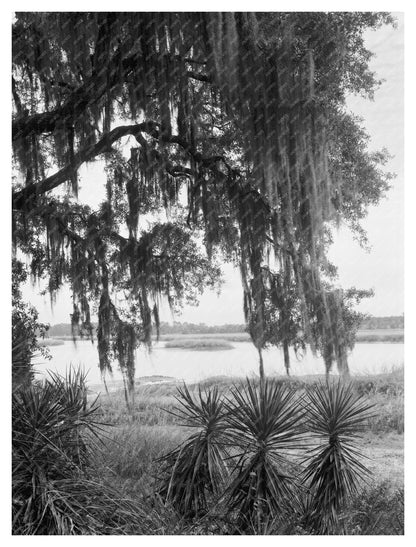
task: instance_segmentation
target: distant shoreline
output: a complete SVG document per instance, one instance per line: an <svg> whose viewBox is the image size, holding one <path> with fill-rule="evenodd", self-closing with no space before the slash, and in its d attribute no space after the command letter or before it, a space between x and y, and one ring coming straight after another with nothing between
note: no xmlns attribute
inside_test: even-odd
<svg viewBox="0 0 416 547"><path fill-rule="evenodd" d="M245 332L235 333L205 333L175 334L161 334L158 341L165 342L173 342L186 341L203 342L211 339L220 340L227 342L251 342L249 334ZM365 329L357 332L356 343L404 343L404 329ZM72 341L74 337L65 335L66 336L55 336L45 340L45 345L58 345L56 341ZM86 337L82 338L76 337L75 341L89 340ZM156 342L156 337L153 338ZM47 343L52 340L52 343Z"/></svg>
<svg viewBox="0 0 416 547"><path fill-rule="evenodd" d="M135 389L149 388L156 389L159 387L163 390L163 386L182 385L184 380L176 377L159 375L153 375L138 377L135 380ZM199 381L190 381L185 383L189 386L230 385L237 384L244 381L245 377L241 376L215 375L203 379ZM368 381L369 382L394 377L401 378L405 367L401 366L399 367L393 367L391 371L376 373L351 374L352 381ZM295 375L287 376L284 374L273 374L267 375L269 379L278 380L289 382L313 383L317 381L325 381L326 376L322 373L315 374ZM114 380L108 383L108 388L109 392L115 392L123 389L123 380ZM88 386L91 392L103 392L104 384L95 383ZM339 377L335 372L331 377ZM256 373L252 375L256 378Z"/></svg>

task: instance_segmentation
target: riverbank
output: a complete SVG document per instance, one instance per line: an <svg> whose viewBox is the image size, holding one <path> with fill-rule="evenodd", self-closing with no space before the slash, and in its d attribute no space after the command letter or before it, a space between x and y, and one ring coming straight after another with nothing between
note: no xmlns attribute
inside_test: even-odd
<svg viewBox="0 0 416 547"><path fill-rule="evenodd" d="M180 425L172 413L177 407L176 397L178 382L168 377L144 377L137 380L135 402L132 412L128 412L125 404L123 390L119 389L109 394L101 393L99 399L101 406L100 419L108 425L105 432L106 442L102 447L97 447L95 455L95 465L97 472L114 486L121 490L121 494L142 504L155 504L154 488L160 469L159 458L174 448L189 435L188 429ZM358 496L351 501L346 519L348 534L403 534L404 433L404 400L403 369L398 369L386 374L352 377L355 390L366 398L367 403L375 405L373 416L367 423L367 431L359 442L360 449L366 458L363 462L373 474ZM199 388L204 389L217 387L220 393L226 394L232 385L242 382L243 378L230 378L222 376L210 378L200 383L188 383L189 393L196 394ZM298 391L302 391L308 386L324 380L324 375L309 375L311 376L287 378L279 375L275 380L289 385ZM185 523L179 523L167 515L164 532L169 534L184 533L199 533L182 528Z"/></svg>
<svg viewBox="0 0 416 547"><path fill-rule="evenodd" d="M107 395L99 384L90 386L91 392L99 396L104 421L117 425L126 422L136 422L142 425L158 425L167 426L174 425L176 421L171 412L177 405L176 399L177 388L184 383L175 378L164 376L148 376L136 378L135 401L135 406L131 413L128 412L124 400L123 381L113 384L111 392ZM376 435L389 432L404 434L404 368L397 368L387 373L370 375L352 376L351 380L357 393L367 398L369 403L375 406L376 410L368 425L369 431ZM245 378L241 377L215 376L199 382L188 382L187 385L191 393L197 393L200 387L202 390L216 387L220 393L227 394L230 388L244 382ZM297 391L303 392L306 387L319 383L325 382L325 375L319 374L300 376L268 376L278 382L289 385Z"/></svg>

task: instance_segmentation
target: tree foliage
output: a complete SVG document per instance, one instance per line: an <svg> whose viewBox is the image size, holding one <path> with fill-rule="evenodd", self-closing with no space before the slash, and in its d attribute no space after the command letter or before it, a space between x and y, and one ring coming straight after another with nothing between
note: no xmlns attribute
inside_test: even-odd
<svg viewBox="0 0 416 547"><path fill-rule="evenodd" d="M95 303L99 320L97 332L101 371L109 370L113 352L132 383L134 346L141 341L149 344L152 321L157 325L159 299L165 296L173 306L195 296L207 284L214 285L219 273L214 260L220 255L239 264L243 283L246 317L255 346L261 351L266 339L271 284L281 292L272 304L278 308L281 330L274 342L292 345L298 341L293 324L295 316L304 340L316 347L315 323L322 339L333 334L329 327L334 313L342 323L342 300L330 296L334 269L326 257L331 227L344 219L362 237L360 223L369 205L377 203L388 187L388 177L380 170L386 153L370 154L366 148L366 133L345 108L345 96L352 92L370 96L378 83L368 64L371 54L364 48L363 31L393 21L384 13L82 13L18 13L13 26L13 148L18 176L13 192L14 243L32 257L32 272L37 278L47 272L52 295L65 280L70 282L74 300L73 322L91 332L91 303ZM79 167L98 159L105 164L106 194L98 210L77 200ZM190 234L201 229L204 235L206 257ZM264 275L269 265L274 275ZM145 228L150 217L154 226Z"/></svg>
<svg viewBox="0 0 416 547"><path fill-rule="evenodd" d="M12 269L12 380L13 386L29 383L33 377L32 362L33 357L37 354L41 354L43 357L48 358L49 354L47 349L39 345L38 338L44 336L48 330L48 326L38 321L38 312L34 307L24 302L21 294L20 285L27 279L27 273L22 262L13 258Z"/></svg>

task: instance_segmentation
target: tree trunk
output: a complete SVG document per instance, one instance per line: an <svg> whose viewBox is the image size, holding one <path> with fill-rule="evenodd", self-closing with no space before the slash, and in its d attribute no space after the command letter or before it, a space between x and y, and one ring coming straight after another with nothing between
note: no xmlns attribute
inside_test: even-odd
<svg viewBox="0 0 416 547"><path fill-rule="evenodd" d="M109 392L107 384L105 377L105 374L102 374L102 378L105 388L106 394L109 395Z"/></svg>
<svg viewBox="0 0 416 547"><path fill-rule="evenodd" d="M328 383L329 377L329 376L332 366L332 358L328 358L328 357L324 359L325 363L325 368L326 380Z"/></svg>
<svg viewBox="0 0 416 547"><path fill-rule="evenodd" d="M132 399L131 387L130 382L126 381L126 377L123 373L124 394L127 409L130 414L132 413L133 407L131 403Z"/></svg>
<svg viewBox="0 0 416 547"><path fill-rule="evenodd" d="M283 343L284 363L285 368L286 370L287 376L290 376L290 363L289 346L286 340L284 340Z"/></svg>
<svg viewBox="0 0 416 547"><path fill-rule="evenodd" d="M135 386L134 377L133 379L129 378L128 383L128 392L129 402L132 412L134 408L135 398Z"/></svg>
<svg viewBox="0 0 416 547"><path fill-rule="evenodd" d="M329 378L329 374L332 368L333 363L334 359L334 349L332 343L328 342L324 345L324 349L323 356L325 365L326 381L328 382Z"/></svg>
<svg viewBox="0 0 416 547"><path fill-rule="evenodd" d="M258 349L259 357L259 370L260 382L260 386L264 386L265 380L264 366L263 361L262 352L261 348L256 348Z"/></svg>
<svg viewBox="0 0 416 547"><path fill-rule="evenodd" d="M346 350L345 346L340 346L337 350L337 366L339 374L342 379L348 380L350 376L348 362L347 350Z"/></svg>

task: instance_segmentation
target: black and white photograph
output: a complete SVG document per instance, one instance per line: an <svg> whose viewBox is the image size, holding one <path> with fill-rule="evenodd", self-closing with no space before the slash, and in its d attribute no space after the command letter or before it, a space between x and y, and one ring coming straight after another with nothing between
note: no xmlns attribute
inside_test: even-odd
<svg viewBox="0 0 416 547"><path fill-rule="evenodd" d="M42 12L34 2L31 11L9 11L11 85L4 97L11 110L6 127L12 185L10 204L5 207L11 237L6 243L7 296L11 305L10 382L8 388L11 430L11 489L7 506L10 536L267 536L405 536L404 435L405 424L404 169L404 30L408 13L395 11L330 11L285 10L276 3L263 11L209 11L210 5L169 6L173 11L129 11L74 10L67 4ZM137 10L159 7L137 3Z"/></svg>

